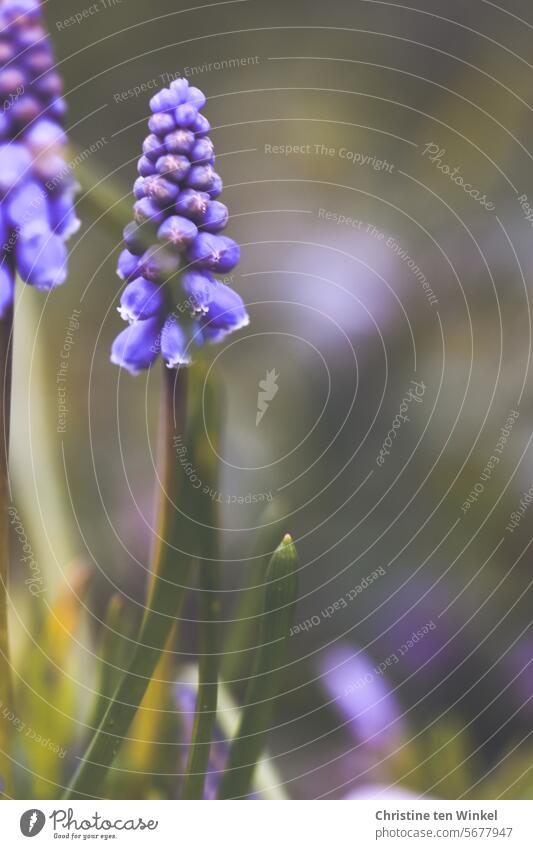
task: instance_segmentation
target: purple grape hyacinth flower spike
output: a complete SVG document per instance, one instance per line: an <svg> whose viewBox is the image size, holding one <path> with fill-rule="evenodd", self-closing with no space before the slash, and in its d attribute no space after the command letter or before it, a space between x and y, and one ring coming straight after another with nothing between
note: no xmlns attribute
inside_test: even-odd
<svg viewBox="0 0 533 849"><path fill-rule="evenodd" d="M200 112L207 100L202 92L183 79L177 79L150 99L149 134L144 141L134 188L133 220L124 230L125 247L119 257L117 273L126 284L120 300L119 313L129 324L116 338L112 346L111 361L135 374L150 367L160 354L169 369L190 364L192 347L221 341L226 335L247 325L249 320L242 297L214 275L230 272L240 260L240 249L234 241L220 234L228 222L228 209L217 199L222 190L222 181L214 169L214 146L208 135L210 124Z"/></svg>
<svg viewBox="0 0 533 849"><path fill-rule="evenodd" d="M69 168L60 153L67 141L62 126L65 104L62 98L62 80L55 70L55 58L41 16L40 0L0 0L0 313L2 319L13 304L15 276L17 272L25 282L40 289L47 290L63 283L66 278L66 254L65 241L80 227L74 208L75 184L71 177Z"/></svg>

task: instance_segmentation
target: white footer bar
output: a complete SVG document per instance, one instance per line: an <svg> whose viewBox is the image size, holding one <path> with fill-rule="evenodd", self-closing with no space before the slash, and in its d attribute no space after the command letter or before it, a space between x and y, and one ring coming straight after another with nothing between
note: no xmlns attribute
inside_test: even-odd
<svg viewBox="0 0 533 849"><path fill-rule="evenodd" d="M31 846L35 848L76 844L125 847L183 847L187 849L241 849L315 849L386 847L444 847L453 845L454 849L471 849L480 846L502 849L533 846L533 803L528 801L482 802L428 801L292 801L257 802L252 801L218 802L142 801L79 801L69 803L49 801L0 801L1 847Z"/></svg>

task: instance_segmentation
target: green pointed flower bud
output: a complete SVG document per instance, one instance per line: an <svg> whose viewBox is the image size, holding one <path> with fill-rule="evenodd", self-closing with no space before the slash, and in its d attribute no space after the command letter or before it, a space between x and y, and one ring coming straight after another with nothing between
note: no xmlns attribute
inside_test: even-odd
<svg viewBox="0 0 533 849"><path fill-rule="evenodd" d="M250 678L246 701L237 735L231 744L227 767L221 782L219 799L241 798L250 792L255 767L265 742L265 734L268 730L274 702L279 693L281 675L286 659L286 641L288 637L297 595L297 558L295 546L290 535L286 534L274 553L267 569L264 608L260 646L257 653L254 675Z"/></svg>

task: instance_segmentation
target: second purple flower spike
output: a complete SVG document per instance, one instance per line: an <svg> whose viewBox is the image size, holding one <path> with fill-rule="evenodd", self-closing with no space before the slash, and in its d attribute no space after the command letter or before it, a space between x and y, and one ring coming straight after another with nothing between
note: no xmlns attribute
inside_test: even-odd
<svg viewBox="0 0 533 849"><path fill-rule="evenodd" d="M65 281L67 256L64 241L79 228L73 201L75 186L70 174L70 169L60 154L66 139L61 123L66 106L61 96L63 82L55 70L54 54L41 20L40 0L0 0L0 171L0 319L13 304L15 277L17 272L25 282L45 291Z"/></svg>
<svg viewBox="0 0 533 849"><path fill-rule="evenodd" d="M150 100L151 116L148 123L150 132L143 144L143 153L138 163L139 176L134 185L134 219L124 230L125 248L119 257L117 273L127 284L121 296L119 313L130 324L114 341L111 357L112 361L134 373L150 367L160 354L168 367L173 368L191 363L191 349L206 342L219 342L228 334L248 324L249 319L242 299L233 289L216 279L215 274L225 274L234 268L240 257L239 247L234 241L220 234L228 222L228 209L217 199L222 190L222 181L214 169L214 146L208 135L210 124L200 111L207 101L202 92L183 79L177 79Z"/></svg>

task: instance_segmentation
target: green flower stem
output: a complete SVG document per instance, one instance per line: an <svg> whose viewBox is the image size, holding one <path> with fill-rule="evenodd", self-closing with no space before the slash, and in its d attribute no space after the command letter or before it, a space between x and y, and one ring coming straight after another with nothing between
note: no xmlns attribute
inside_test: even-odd
<svg viewBox="0 0 533 849"><path fill-rule="evenodd" d="M10 500L8 469L12 366L13 320L13 311L11 308L0 322L0 376L2 391L2 398L0 406L0 710L0 791L5 798L10 794L10 785L11 763L9 753L12 727L5 715L12 707L13 699L8 630L8 588L9 566L9 527L8 512Z"/></svg>
<svg viewBox="0 0 533 849"><path fill-rule="evenodd" d="M109 769L119 751L148 686L184 600L191 557L180 552L192 550L192 522L184 519L190 495L182 468L175 455L173 441L174 432L186 433L189 427L194 433L194 423L186 411L186 372L165 369L163 379L160 449L162 474L157 541L153 555L151 584L139 639L128 668L111 701L65 796L69 799L105 796L103 785Z"/></svg>
<svg viewBox="0 0 533 849"><path fill-rule="evenodd" d="M194 724L186 776L183 789L182 799L203 799L205 779L216 719L218 692L218 652L216 621L220 611L220 606L216 593L218 564L201 563L202 604L201 655L199 662L199 680Z"/></svg>
<svg viewBox="0 0 533 849"><path fill-rule="evenodd" d="M279 693L280 676L286 657L286 644L297 596L296 553L291 537L287 533L272 556L266 575L266 585L261 645L257 654L254 673L249 682L246 704L243 710L238 732L231 745L226 770L222 778L219 794L219 799L232 799L245 797L251 790L254 771L264 744L264 735L268 730L274 701Z"/></svg>
<svg viewBox="0 0 533 849"><path fill-rule="evenodd" d="M199 679L194 724L185 780L182 795L183 799L203 799L205 779L216 720L218 693L219 659L219 637L217 625L221 607L218 592L219 552L218 548L217 511L214 501L204 493L202 500L202 514L203 526L200 533L202 559L199 564L200 576L200 640ZM202 406L206 426L195 433L196 445L195 452L199 472L204 484L212 491L216 491L218 486L218 462L222 401L213 383L206 383L205 363L203 367L202 380L203 389Z"/></svg>

